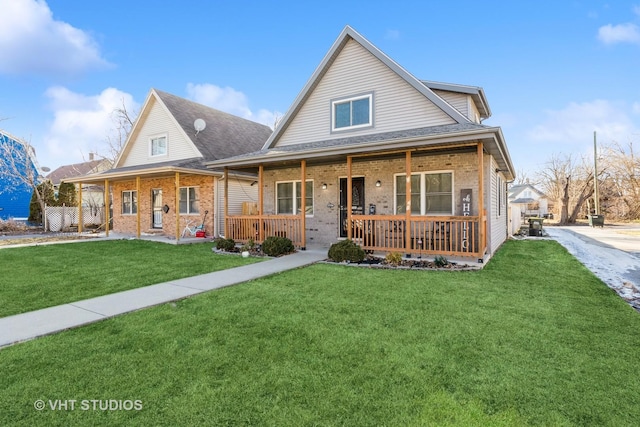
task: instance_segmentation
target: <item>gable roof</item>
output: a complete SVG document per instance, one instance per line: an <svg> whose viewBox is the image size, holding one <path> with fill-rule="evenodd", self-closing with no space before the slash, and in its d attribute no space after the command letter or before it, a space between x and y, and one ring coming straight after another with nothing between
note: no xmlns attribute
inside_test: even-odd
<svg viewBox="0 0 640 427"><path fill-rule="evenodd" d="M482 118L485 119L490 117L491 113L484 91L481 87L448 83L424 80L420 80L424 85L433 90L441 90L466 94L471 96Z"/></svg>
<svg viewBox="0 0 640 427"><path fill-rule="evenodd" d="M91 173L96 171L97 168L107 160L101 159L103 160L96 160L68 165L61 166L56 169L47 175L46 178L48 179L56 186L58 185L66 179Z"/></svg>
<svg viewBox="0 0 640 427"><path fill-rule="evenodd" d="M260 148L272 133L271 127L224 112L153 88L151 93L154 93L182 129L185 135L196 147L203 156L202 160L207 161L219 160L253 151ZM207 127L199 132L194 129L194 122L197 118L205 121Z"/></svg>
<svg viewBox="0 0 640 427"><path fill-rule="evenodd" d="M67 182L87 182L105 179L121 179L137 175L153 176L173 172L196 172L210 175L222 173L206 167L206 162L219 160L240 155L260 149L272 132L270 127L177 96L157 89L151 89L142 109L135 122L123 149L113 168L94 174L69 178ZM138 133L151 108L151 100L156 100L181 131L185 140L194 145L201 156L159 162L117 167L126 156L130 147L135 141ZM206 125L204 129L198 132L193 125L196 119L203 119Z"/></svg>
<svg viewBox="0 0 640 427"><path fill-rule="evenodd" d="M536 193L541 197L546 197L546 195L531 184L525 183L527 184L520 184L514 185L509 188L508 195L508 199L512 199L521 194L524 190L529 189ZM522 202L517 202L520 203Z"/></svg>
<svg viewBox="0 0 640 427"><path fill-rule="evenodd" d="M274 147L280 137L285 131L314 90L348 42L352 40L358 43L371 54L383 63L415 89L453 119L457 124L470 123L469 119L435 93L426 85L411 74L363 37L352 28L347 25L343 30L294 101L286 114L282 119L271 136L264 145L265 149Z"/></svg>

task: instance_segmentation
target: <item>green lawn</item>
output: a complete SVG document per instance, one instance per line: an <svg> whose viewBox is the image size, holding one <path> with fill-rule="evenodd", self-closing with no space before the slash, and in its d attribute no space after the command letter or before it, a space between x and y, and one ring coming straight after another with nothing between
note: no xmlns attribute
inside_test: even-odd
<svg viewBox="0 0 640 427"><path fill-rule="evenodd" d="M211 242L186 245L175 245L139 240L112 240L0 249L0 317L16 314L167 281L235 267L256 261L256 258L245 259L235 256L213 254Z"/></svg>
<svg viewBox="0 0 640 427"><path fill-rule="evenodd" d="M636 372L640 355L640 316L554 241L508 241L482 272L391 271L319 264L133 313L0 350L0 425L133 425L414 426L637 425L640 415L640 381ZM92 400L140 400L142 410L83 410L80 403ZM50 410L49 400L78 400L76 410ZM42 398L48 408L37 412L33 402Z"/></svg>

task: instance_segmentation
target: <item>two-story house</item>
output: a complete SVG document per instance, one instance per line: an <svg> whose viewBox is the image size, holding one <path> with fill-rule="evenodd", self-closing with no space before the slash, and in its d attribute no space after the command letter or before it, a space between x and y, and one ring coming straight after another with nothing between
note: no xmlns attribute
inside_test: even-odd
<svg viewBox="0 0 640 427"><path fill-rule="evenodd" d="M256 152L209 162L210 169L225 168L225 174L245 172L258 174L258 207L256 215L226 215L224 235L239 241L262 240L271 235L287 236L301 249L313 244L328 245L344 238L352 239L367 250L416 254L435 254L476 258L481 261L492 255L507 237L506 182L513 180L515 173L501 129L481 124L491 114L484 92L480 87L427 81L416 78L348 25L341 33L263 147Z"/></svg>

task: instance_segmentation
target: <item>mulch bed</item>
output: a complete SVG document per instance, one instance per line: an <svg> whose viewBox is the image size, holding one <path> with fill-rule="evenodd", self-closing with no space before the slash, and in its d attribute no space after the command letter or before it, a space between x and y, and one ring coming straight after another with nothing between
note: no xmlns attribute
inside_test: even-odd
<svg viewBox="0 0 640 427"><path fill-rule="evenodd" d="M404 258L397 264L393 264L386 261L385 258L372 255L367 255L363 261L359 262L342 262L338 263L330 259L323 260L326 263L364 267L391 269L400 269L433 270L445 270L456 271L477 270L477 267L474 267L467 264L461 264L454 262L449 262L444 265L438 265L432 260L417 258Z"/></svg>

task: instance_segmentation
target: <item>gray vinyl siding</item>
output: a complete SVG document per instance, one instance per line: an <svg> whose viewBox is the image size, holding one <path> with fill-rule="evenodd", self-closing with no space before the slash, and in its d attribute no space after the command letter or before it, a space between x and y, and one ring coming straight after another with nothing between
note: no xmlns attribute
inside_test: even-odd
<svg viewBox="0 0 640 427"><path fill-rule="evenodd" d="M469 96L464 94L440 90L436 89L432 91L449 103L461 113L467 117L469 117Z"/></svg>
<svg viewBox="0 0 640 427"><path fill-rule="evenodd" d="M334 62L307 99L279 140L276 146L283 146L345 136L350 136L456 123L455 121L354 40L349 40ZM355 131L331 132L331 100L366 93L373 93L373 127Z"/></svg>
<svg viewBox="0 0 640 427"><path fill-rule="evenodd" d="M492 156L490 158L488 171L489 177L487 190L490 196L489 208L487 212L487 219L490 225L488 232L490 237L489 242L489 252L493 255L507 238L506 211L506 207L504 193L502 199L502 207L498 209L499 198L498 195L498 181L498 173L494 171L499 167Z"/></svg>
<svg viewBox="0 0 640 427"><path fill-rule="evenodd" d="M230 176L229 179L228 198L229 202L229 215L242 215L242 202L249 202L258 203L258 184L251 186L252 180L243 180ZM217 180L215 201L216 207L216 218L217 235L224 235L224 211L225 213L224 201L225 181L221 179Z"/></svg>
<svg viewBox="0 0 640 427"><path fill-rule="evenodd" d="M154 97L149 101L152 103L148 117L146 119L142 118L142 124L127 152L121 161L119 167L139 165L149 165L155 163L191 158L201 156L196 148L185 136L182 130L160 103L158 103ZM167 155L151 157L149 151L150 137L159 135L167 135Z"/></svg>
<svg viewBox="0 0 640 427"><path fill-rule="evenodd" d="M435 93L446 101L455 108L462 114L474 122L479 122L479 112L471 96L464 94L435 89L434 92Z"/></svg>

